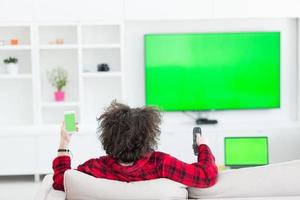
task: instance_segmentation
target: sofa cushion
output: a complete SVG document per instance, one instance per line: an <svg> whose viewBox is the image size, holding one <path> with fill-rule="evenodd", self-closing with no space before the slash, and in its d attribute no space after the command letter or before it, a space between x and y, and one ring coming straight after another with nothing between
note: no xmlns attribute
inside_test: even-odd
<svg viewBox="0 0 300 200"><path fill-rule="evenodd" d="M299 200L300 198L300 196L283 196L279 197L253 197L237 198L224 198L208 199L200 199L203 200Z"/></svg>
<svg viewBox="0 0 300 200"><path fill-rule="evenodd" d="M91 176L75 170L69 170L65 172L65 187L66 195L68 200L90 200L103 199L107 200L112 199L187 199L187 195L188 197L186 186L168 179L156 179L145 181L129 182L131 183L110 180L97 178Z"/></svg>
<svg viewBox="0 0 300 200"><path fill-rule="evenodd" d="M52 186L53 182L52 178L53 176L53 174L48 174L50 175L45 176L41 185L39 188L35 197L35 200L65 200L66 197L64 192L58 190L54 190Z"/></svg>
<svg viewBox="0 0 300 200"><path fill-rule="evenodd" d="M254 167L244 168L232 170L228 170L220 173L216 185L210 188L206 189L192 188L188 188L190 198L203 199L221 198L244 197L256 197L279 196L300 196L300 160L296 160L294 161L281 163L258 167Z"/></svg>

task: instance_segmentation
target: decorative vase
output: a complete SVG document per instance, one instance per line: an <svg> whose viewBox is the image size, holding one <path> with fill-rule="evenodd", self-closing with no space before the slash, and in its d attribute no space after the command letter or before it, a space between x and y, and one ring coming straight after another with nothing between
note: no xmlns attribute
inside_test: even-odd
<svg viewBox="0 0 300 200"><path fill-rule="evenodd" d="M13 45L18 45L18 39L16 38L14 38L10 40L10 44Z"/></svg>
<svg viewBox="0 0 300 200"><path fill-rule="evenodd" d="M54 93L55 99L55 101L59 102L64 101L64 92L59 90Z"/></svg>
<svg viewBox="0 0 300 200"><path fill-rule="evenodd" d="M8 63L10 64L6 64L6 72L11 75L15 75L18 74L18 68L19 68L18 64L14 63Z"/></svg>

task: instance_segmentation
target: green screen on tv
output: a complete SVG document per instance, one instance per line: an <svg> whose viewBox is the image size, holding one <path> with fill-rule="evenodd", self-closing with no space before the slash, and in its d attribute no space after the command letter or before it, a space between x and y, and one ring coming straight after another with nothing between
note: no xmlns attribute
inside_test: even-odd
<svg viewBox="0 0 300 200"><path fill-rule="evenodd" d="M266 137L225 137L224 141L225 157L225 165L228 166L253 166L264 165L268 164L268 138Z"/></svg>
<svg viewBox="0 0 300 200"><path fill-rule="evenodd" d="M243 32L239 33L210 33L188 34L147 34L144 39L145 45L145 93L146 105L158 106L161 110L170 111L199 110L253 109L276 108L280 108L280 32Z"/></svg>

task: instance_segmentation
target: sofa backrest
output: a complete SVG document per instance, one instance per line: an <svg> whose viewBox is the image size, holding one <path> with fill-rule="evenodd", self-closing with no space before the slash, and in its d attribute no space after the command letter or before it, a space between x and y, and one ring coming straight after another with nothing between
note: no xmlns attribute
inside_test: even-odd
<svg viewBox="0 0 300 200"><path fill-rule="evenodd" d="M168 179L157 179L145 181L129 182L131 183L110 180L97 178L91 176L80 172L75 170L69 170L65 172L64 181L66 196L68 200L97 200L103 199L107 200L112 199L120 199L118 200L128 199L187 199L188 196L186 186Z"/></svg>
<svg viewBox="0 0 300 200"><path fill-rule="evenodd" d="M189 198L203 199L218 198L252 197L283 196L300 196L300 160L293 161L281 163L258 167L253 167L231 170L229 170L219 173L218 179L216 185L210 188L205 189L193 188L188 188L189 194Z"/></svg>

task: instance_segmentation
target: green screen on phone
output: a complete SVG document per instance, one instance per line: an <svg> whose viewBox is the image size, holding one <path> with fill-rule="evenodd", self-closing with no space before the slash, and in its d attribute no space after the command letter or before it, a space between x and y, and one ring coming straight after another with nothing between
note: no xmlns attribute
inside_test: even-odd
<svg viewBox="0 0 300 200"><path fill-rule="evenodd" d="M64 118L65 123L66 131L71 132L75 132L76 130L76 124L75 117L75 113L69 112L71 113L65 113Z"/></svg>

